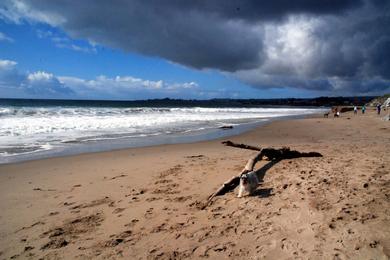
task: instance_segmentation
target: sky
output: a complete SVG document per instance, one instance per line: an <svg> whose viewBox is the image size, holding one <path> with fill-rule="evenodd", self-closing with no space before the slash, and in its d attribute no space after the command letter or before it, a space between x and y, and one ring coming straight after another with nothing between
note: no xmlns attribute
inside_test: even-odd
<svg viewBox="0 0 390 260"><path fill-rule="evenodd" d="M202 99L219 98L266 98L381 95L390 92L390 1L380 0L275 0L271 1L251 0L191 0L115 0L111 1L97 0L72 1L68 0L2 0L0 4L0 98L39 98L128 100L162 98Z"/></svg>

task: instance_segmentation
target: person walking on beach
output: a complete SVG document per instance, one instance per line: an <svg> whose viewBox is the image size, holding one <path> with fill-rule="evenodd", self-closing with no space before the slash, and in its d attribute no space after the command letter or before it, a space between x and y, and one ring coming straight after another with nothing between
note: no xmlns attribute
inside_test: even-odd
<svg viewBox="0 0 390 260"><path fill-rule="evenodd" d="M357 115L357 106L354 106L354 114Z"/></svg>
<svg viewBox="0 0 390 260"><path fill-rule="evenodd" d="M338 108L337 106L334 110L334 117L339 117L339 113Z"/></svg>
<svg viewBox="0 0 390 260"><path fill-rule="evenodd" d="M381 106L379 103L377 106L377 114L380 115L381 111Z"/></svg>
<svg viewBox="0 0 390 260"><path fill-rule="evenodd" d="M366 107L364 106L366 105L363 105L362 110L362 114L365 114Z"/></svg>

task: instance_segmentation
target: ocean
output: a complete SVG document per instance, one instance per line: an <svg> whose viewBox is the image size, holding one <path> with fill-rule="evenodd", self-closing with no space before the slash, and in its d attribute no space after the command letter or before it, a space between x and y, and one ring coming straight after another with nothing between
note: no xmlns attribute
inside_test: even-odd
<svg viewBox="0 0 390 260"><path fill-rule="evenodd" d="M156 104L152 101L136 102L92 101L29 100L0 99L0 163L7 163L58 156L144 146L173 143L192 142L225 137L241 133L261 124L277 119L293 116L297 117L322 112L325 108L269 107L221 107L173 106L170 100ZM221 126L233 126L233 129L223 130Z"/></svg>

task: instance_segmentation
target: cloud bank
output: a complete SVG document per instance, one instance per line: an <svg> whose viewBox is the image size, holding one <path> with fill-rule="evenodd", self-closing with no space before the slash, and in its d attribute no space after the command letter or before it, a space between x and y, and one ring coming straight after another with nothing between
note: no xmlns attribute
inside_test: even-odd
<svg viewBox="0 0 390 260"><path fill-rule="evenodd" d="M174 83L168 83L161 80L157 81L146 80L129 76L117 76L112 78L102 75L90 80L75 77L61 76L57 76L44 71L39 71L28 73L21 72L17 68L17 62L9 60L0 60L0 96L4 97L27 98L54 98L77 99L144 99L148 97L160 98L171 97L179 97L186 93L188 95L192 95L199 98L199 86L196 82Z"/></svg>
<svg viewBox="0 0 390 260"><path fill-rule="evenodd" d="M55 97L62 98L75 93L72 89L66 86L56 77L52 74L41 71L30 73L23 73L16 69L17 62L9 60L0 60L0 95L3 97L31 97L51 98Z"/></svg>
<svg viewBox="0 0 390 260"><path fill-rule="evenodd" d="M144 55L158 57L196 69L214 69L240 80L252 86L260 88L278 88L289 87L347 94L366 94L390 91L390 2L379 0L332 0L314 1L310 0L240 1L236 0L228 1L209 0L205 1L144 1L138 0L126 1L122 0L110 1L22 0L18 1L6 0L0 7L0 18L17 23L25 21L34 22L42 22L61 28L72 37Z"/></svg>

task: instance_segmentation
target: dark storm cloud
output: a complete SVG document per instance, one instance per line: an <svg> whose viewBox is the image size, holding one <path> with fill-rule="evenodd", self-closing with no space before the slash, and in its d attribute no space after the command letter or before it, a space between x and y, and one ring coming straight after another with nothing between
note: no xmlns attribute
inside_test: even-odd
<svg viewBox="0 0 390 260"><path fill-rule="evenodd" d="M235 0L229 1L190 1L174 0L160 1L156 0L144 1L71 1L27 0L16 2L10 1L4 3L0 15L11 20L37 20L61 27L74 38L87 39L91 42L145 55L159 57L187 66L198 69L215 69L225 72L253 86L262 88L273 87L289 87L332 91L342 88L360 93L367 92L366 86L376 85L372 89L386 91L390 77L389 57L390 53L390 1L325 0L321 1L304 0L244 1ZM360 80L371 84L356 84Z"/></svg>
<svg viewBox="0 0 390 260"><path fill-rule="evenodd" d="M250 0L244 1L240 0L220 1L206 1L202 0L188 1L178 1L168 1L164 2L168 8L175 8L181 11L195 10L202 13L215 14L226 19L241 19L246 21L253 22L268 20L279 20L285 16L292 13L297 14L307 13L314 14L328 14L341 13L345 10L351 8L355 8L362 5L362 0L332 0L324 1L302 0L278 0L268 1ZM148 3L159 4L158 0L157 0Z"/></svg>
<svg viewBox="0 0 390 260"><path fill-rule="evenodd" d="M380 94L390 91L390 2L381 5L377 3L371 4L367 2L363 7L351 10L342 15L308 16L291 16L287 22L274 25L270 25L264 37L265 59L257 68L253 69L236 71L234 75L246 83L263 88L268 87L290 87L314 90L324 90L329 93L340 94Z"/></svg>
<svg viewBox="0 0 390 260"><path fill-rule="evenodd" d="M263 60L262 53L262 31L252 29L251 24L266 20L280 19L291 12L320 14L338 12L360 5L360 1L344 0L313 1L309 0L288 1L284 0L270 1L173 1L145 1L141 0L125 1L65 1L33 0L25 1L27 8L54 17L58 16L63 17L65 21L60 25L74 37L84 38L113 47L148 55L161 57L184 65L200 69L205 68L214 68L226 71L234 71L240 69L254 68Z"/></svg>

